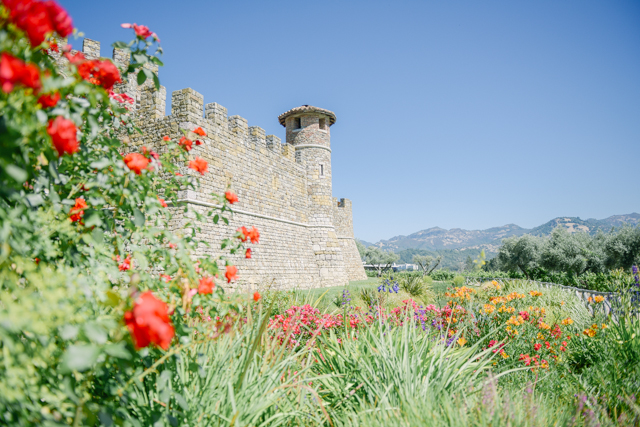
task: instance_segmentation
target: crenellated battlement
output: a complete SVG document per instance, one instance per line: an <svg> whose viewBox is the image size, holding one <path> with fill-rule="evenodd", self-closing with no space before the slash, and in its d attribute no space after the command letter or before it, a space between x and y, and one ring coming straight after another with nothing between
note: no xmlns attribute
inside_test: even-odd
<svg viewBox="0 0 640 427"><path fill-rule="evenodd" d="M330 128L337 118L332 111L310 106L302 106L289 110L277 119L286 127L287 143L274 135L267 135L263 127L252 125L242 116L228 114L227 108L215 102L205 103L204 96L190 87L171 92L171 114L166 113L167 90L163 85L157 90L150 78L141 86L133 78L129 83L115 86L114 91L127 94L135 100L134 111L142 135L131 135L131 148L143 145L160 153L166 152L167 144L162 137L178 141L186 130L188 138L199 141L189 152L190 158L200 157L207 161L208 171L203 175L181 164L180 174L199 178L199 191L186 190L178 195L188 207L175 210L171 227L178 231L185 229L187 222L196 217L191 210L206 214L218 202L211 193L222 194L230 187L238 196L230 226L233 230L242 225L254 225L261 231L260 244L255 246L252 258L247 260L238 255L231 261L240 266L242 286L259 287L269 284L280 288L332 286L345 284L347 280L361 280L366 278L354 243L351 200L332 198ZM199 255L215 252L228 229L209 222L198 223L198 231L211 247L196 249ZM101 58L100 42L84 39L82 51L88 59ZM125 50L113 49L112 60L121 68L128 67L129 57ZM192 132L200 126L207 135L202 137ZM156 65L148 65L156 73Z"/></svg>

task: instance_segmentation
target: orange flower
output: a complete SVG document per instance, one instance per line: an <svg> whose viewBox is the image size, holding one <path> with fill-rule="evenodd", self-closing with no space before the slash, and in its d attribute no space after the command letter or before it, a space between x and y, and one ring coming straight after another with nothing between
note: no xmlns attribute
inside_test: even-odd
<svg viewBox="0 0 640 427"><path fill-rule="evenodd" d="M227 200L230 204L234 204L235 203L239 200L236 194L235 194L231 191L227 191L225 194L225 196Z"/></svg>
<svg viewBox="0 0 640 427"><path fill-rule="evenodd" d="M542 295L542 293L538 291L530 291L529 294L534 297L537 297Z"/></svg>
<svg viewBox="0 0 640 427"><path fill-rule="evenodd" d="M247 236L251 241L251 243L255 244L259 242L259 239L260 235L258 231L255 227L252 226L250 230L248 232Z"/></svg>
<svg viewBox="0 0 640 427"><path fill-rule="evenodd" d="M132 171L138 175L140 175L142 171L148 167L150 160L141 154L137 153L129 153L123 159L128 168Z"/></svg>
<svg viewBox="0 0 640 427"><path fill-rule="evenodd" d="M599 296L596 296L594 300L595 300L595 303L599 303L603 302L605 298L603 296L597 295Z"/></svg>
<svg viewBox="0 0 640 427"><path fill-rule="evenodd" d="M169 141L172 139L168 136L164 136L163 139L163 140L168 142Z"/></svg>
<svg viewBox="0 0 640 427"><path fill-rule="evenodd" d="M236 230L236 232L242 234L237 236L242 242L246 242L247 238L249 237L248 234L249 232L244 225Z"/></svg>
<svg viewBox="0 0 640 427"><path fill-rule="evenodd" d="M247 259L251 259L252 255L252 251L251 248L247 248L245 252L245 258Z"/></svg>
<svg viewBox="0 0 640 427"><path fill-rule="evenodd" d="M186 151L190 151L192 148L192 146L193 142L185 137L184 136L180 138L178 145L182 146Z"/></svg>
<svg viewBox="0 0 640 427"><path fill-rule="evenodd" d="M160 203L163 206L161 207L167 208L168 206L164 199L163 199L159 197L158 198L158 199Z"/></svg>
<svg viewBox="0 0 640 427"><path fill-rule="evenodd" d="M237 267L235 266L226 266L226 271L225 276L227 279L229 283L233 280L237 280Z"/></svg>
<svg viewBox="0 0 640 427"><path fill-rule="evenodd" d="M202 175L207 172L208 168L208 164L204 159L197 157L196 156L195 160L190 161L189 164L189 168L190 168L197 171L198 172Z"/></svg>
<svg viewBox="0 0 640 427"><path fill-rule="evenodd" d="M131 269L131 255L127 255L127 256L124 260L118 267L120 271L126 271ZM120 261L120 257L118 256L117 255L117 259L118 263Z"/></svg>
<svg viewBox="0 0 640 427"><path fill-rule="evenodd" d="M206 134L202 128L200 127L198 127L194 130L193 131L194 133L200 136L206 136Z"/></svg>
<svg viewBox="0 0 640 427"><path fill-rule="evenodd" d="M254 301L256 302L260 300L261 299L261 295L257 292L255 292L253 296Z"/></svg>
<svg viewBox="0 0 640 427"><path fill-rule="evenodd" d="M80 221L83 215L84 215L84 211L88 206L83 198L76 198L75 200L75 204L71 209L69 213L71 221L74 222Z"/></svg>
<svg viewBox="0 0 640 427"><path fill-rule="evenodd" d="M209 294L213 293L213 288L214 290L215 285L214 281L212 277L205 277L207 278L202 278L199 282L198 293L203 294Z"/></svg>
<svg viewBox="0 0 640 427"><path fill-rule="evenodd" d="M457 342L460 346L464 346L467 342L467 340L462 337L458 339Z"/></svg>

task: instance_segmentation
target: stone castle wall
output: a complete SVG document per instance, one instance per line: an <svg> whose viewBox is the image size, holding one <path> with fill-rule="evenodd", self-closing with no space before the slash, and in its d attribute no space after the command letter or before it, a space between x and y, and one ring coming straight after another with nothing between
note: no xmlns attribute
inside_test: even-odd
<svg viewBox="0 0 640 427"><path fill-rule="evenodd" d="M157 92L150 82L138 87L135 83L119 89L136 100L136 109L143 135L132 141L134 145L145 145L161 152L164 145L163 136L168 135L175 141L183 135L181 129L191 130L201 126L207 133L198 147L194 143L190 158L201 157L209 163L208 173L203 176L183 165L180 172L186 176L199 177L201 185L198 191L188 190L179 195L187 208L187 213L183 214L184 205L177 209L170 227L180 233L188 221L193 221L196 211L205 215L216 207L212 193L220 194L230 188L239 196L239 202L234 204L229 226L221 222L216 226L209 216L207 222L198 223L200 230L199 238L207 241L210 246L198 248L198 254L218 255L221 241L242 225L255 226L260 230L260 244L251 245L253 251L251 260L238 255L231 259L240 268L237 286L252 288L305 288L342 285L349 280L360 280L366 278L353 238L351 203L348 199L333 199L331 193L330 123L313 114L302 115L299 122L302 129L296 132L287 126L287 143L283 144L278 137L266 134L262 128L248 125L247 120L239 116L228 116L225 108L216 103L204 104L203 96L190 88L172 92L171 115L165 116L166 90L163 86ZM85 38L83 50L87 56L96 57L100 51L99 43ZM115 49L114 62L123 66L128 57ZM296 141L288 141L293 133L300 138Z"/></svg>

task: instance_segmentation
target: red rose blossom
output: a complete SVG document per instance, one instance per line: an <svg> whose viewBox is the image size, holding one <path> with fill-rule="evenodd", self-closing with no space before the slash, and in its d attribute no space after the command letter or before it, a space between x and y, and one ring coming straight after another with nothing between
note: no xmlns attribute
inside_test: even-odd
<svg viewBox="0 0 640 427"><path fill-rule="evenodd" d="M183 137L185 136L181 137L178 143L178 145L182 146L186 152L191 151L193 142L185 137Z"/></svg>
<svg viewBox="0 0 640 427"><path fill-rule="evenodd" d="M88 206L83 198L75 198L75 205L70 209L69 216L72 222L76 222L81 221L83 214L84 216L84 211Z"/></svg>
<svg viewBox="0 0 640 427"><path fill-rule="evenodd" d="M131 255L127 255L127 257L120 263L118 267L120 271L127 271L131 269ZM120 262L120 258L121 257L117 256L117 261Z"/></svg>
<svg viewBox="0 0 640 427"><path fill-rule="evenodd" d="M163 199L159 197L158 198L158 199L162 207L167 208L168 206L164 199Z"/></svg>
<svg viewBox="0 0 640 427"><path fill-rule="evenodd" d="M65 153L72 154L79 150L79 142L77 139L77 129L74 122L61 116L59 116L54 119L50 120L47 129L48 134L50 135L54 146L60 157Z"/></svg>
<svg viewBox="0 0 640 427"><path fill-rule="evenodd" d="M86 60L82 62L74 59L77 66L79 75L85 80L97 85L101 86L108 91L112 90L114 84L122 82L118 69L110 60Z"/></svg>
<svg viewBox="0 0 640 427"><path fill-rule="evenodd" d="M148 291L142 294L136 301L132 310L125 313L124 318L126 324L129 329L137 348L143 348L152 343L157 345L166 350L168 349L175 333L168 314L168 308L166 304L155 297L152 292Z"/></svg>
<svg viewBox="0 0 640 427"><path fill-rule="evenodd" d="M73 31L73 25L71 17L67 13L63 8L54 1L50 0L45 2L48 11L49 17L54 29L60 36L65 37L69 36Z"/></svg>
<svg viewBox="0 0 640 427"><path fill-rule="evenodd" d="M198 127L194 130L193 131L194 133L200 136L206 136L206 134L202 128L200 127Z"/></svg>
<svg viewBox="0 0 640 427"><path fill-rule="evenodd" d="M202 175L207 172L208 168L208 163L203 159L199 157L196 157L195 159L189 162L189 168L190 168L197 171L198 172Z"/></svg>
<svg viewBox="0 0 640 427"><path fill-rule="evenodd" d="M151 36L159 42L160 41L156 33L151 32L147 26L127 23L120 24L122 28L133 28L137 36L145 39Z"/></svg>
<svg viewBox="0 0 640 427"><path fill-rule="evenodd" d="M261 297L260 293L256 292L253 294L253 298L255 302L259 301L261 298Z"/></svg>
<svg viewBox="0 0 640 427"><path fill-rule="evenodd" d="M209 294L213 293L213 288L214 290L215 285L214 281L212 277L205 277L207 278L202 278L199 282L198 293L203 294Z"/></svg>
<svg viewBox="0 0 640 427"><path fill-rule="evenodd" d="M248 233L249 233L245 226L242 226L235 231L242 234L240 236L236 236L243 242L247 242L246 241L248 237Z"/></svg>
<svg viewBox="0 0 640 427"><path fill-rule="evenodd" d="M245 252L245 258L247 259L251 259L252 255L252 250L251 248L247 248Z"/></svg>
<svg viewBox="0 0 640 427"><path fill-rule="evenodd" d="M229 283L233 280L237 280L237 267L235 266L226 266L226 270L225 275Z"/></svg>
<svg viewBox="0 0 640 427"><path fill-rule="evenodd" d="M138 175L140 175L142 171L148 167L150 160L143 155L138 153L130 153L125 156L123 160L129 169Z"/></svg>
<svg viewBox="0 0 640 427"><path fill-rule="evenodd" d="M252 226L250 230L248 232L247 236L251 241L251 243L255 244L259 242L259 239L260 235L258 231L255 227Z"/></svg>
<svg viewBox="0 0 640 427"><path fill-rule="evenodd" d="M5 52L3 52L0 57L0 84L4 93L10 93L13 89L15 85L20 84L26 87L32 88L36 93L41 87L40 78L38 68L33 64L27 64L23 61Z"/></svg>
<svg viewBox="0 0 640 427"><path fill-rule="evenodd" d="M231 204L233 204L235 203L239 200L236 194L231 191L227 191L226 193L225 191L225 196L226 200Z"/></svg>
<svg viewBox="0 0 640 427"><path fill-rule="evenodd" d="M39 97L37 101L43 108L51 108L56 106L58 102L61 98L60 93L56 92L52 94L44 94Z"/></svg>

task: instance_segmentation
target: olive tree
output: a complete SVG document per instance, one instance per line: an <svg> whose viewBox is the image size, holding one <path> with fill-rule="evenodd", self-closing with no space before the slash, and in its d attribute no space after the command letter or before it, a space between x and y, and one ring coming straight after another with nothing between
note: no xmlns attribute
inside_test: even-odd
<svg viewBox="0 0 640 427"><path fill-rule="evenodd" d="M519 270L530 280L535 269L539 268L542 248L544 247L544 241L542 238L526 234L521 236L513 236L503 239L502 244L499 250L498 257L501 268L508 271L515 271Z"/></svg>
<svg viewBox="0 0 640 427"><path fill-rule="evenodd" d="M428 275L439 266L442 261L442 256L435 257L426 255L414 255L413 259L413 263L418 265L422 272L422 276L426 276Z"/></svg>
<svg viewBox="0 0 640 427"><path fill-rule="evenodd" d="M366 263L371 265L377 271L377 275L381 276L383 272L390 268L392 264L400 258L400 256L394 253L385 251L381 249L376 247L371 246L366 248L364 254L364 259Z"/></svg>

